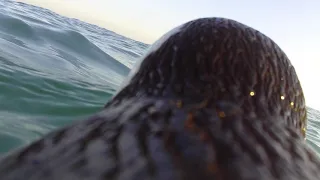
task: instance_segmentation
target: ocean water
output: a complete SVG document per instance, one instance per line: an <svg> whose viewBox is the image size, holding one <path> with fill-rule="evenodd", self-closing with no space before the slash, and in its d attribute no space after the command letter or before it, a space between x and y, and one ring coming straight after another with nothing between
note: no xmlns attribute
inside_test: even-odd
<svg viewBox="0 0 320 180"><path fill-rule="evenodd" d="M125 37L103 28L74 19L64 17L45 9L21 3L4 0L0 0L0 154L4 153L30 142L55 129L84 118L99 111L120 86L121 82L125 79L136 60L145 52L149 45ZM307 142L316 152L320 153L320 112L309 107L308 112Z"/></svg>

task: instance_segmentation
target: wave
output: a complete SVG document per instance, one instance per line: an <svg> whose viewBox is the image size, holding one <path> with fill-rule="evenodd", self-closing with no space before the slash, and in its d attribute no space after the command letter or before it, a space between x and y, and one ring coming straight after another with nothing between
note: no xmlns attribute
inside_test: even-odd
<svg viewBox="0 0 320 180"><path fill-rule="evenodd" d="M65 51L69 53L71 52L77 56L81 56L89 61L95 62L98 66L107 66L115 70L122 75L127 75L129 71L128 67L117 60L101 49L88 39L81 33L66 27L59 28L52 25L50 27L48 22L41 21L34 18L29 17L20 14L18 17L16 12L14 16L6 15L0 12L0 18L1 24L0 29L0 33L7 35L10 35L15 38L11 38L5 37L2 39L6 39L14 43L13 41L22 46L24 43L24 41L28 41L32 40L36 45L34 46L43 46L43 40L50 44L53 46L58 47L61 51L59 52ZM40 24L42 26L36 26Z"/></svg>
<svg viewBox="0 0 320 180"><path fill-rule="evenodd" d="M18 146L25 144L57 128L71 123L75 120L83 118L100 110L116 90L127 75L131 66L144 51L139 42L133 41L106 29L77 20L61 16L49 10L12 1L0 0L0 7L0 96L0 154Z"/></svg>
<svg viewBox="0 0 320 180"><path fill-rule="evenodd" d="M0 28L1 32L12 35L16 37L20 37L26 39L36 39L37 36L36 33L32 27L22 20L14 17L2 14L0 14L0 18L1 24Z"/></svg>
<svg viewBox="0 0 320 180"><path fill-rule="evenodd" d="M16 46L4 47L0 48L8 52L3 52L2 57L7 53L16 54L24 54L23 59L18 57L15 61L23 62L26 67L32 68L36 67L38 68L43 67L41 71L52 74L60 72L64 69L68 71L74 71L67 75L70 80L79 80L79 78L73 76L72 73L75 73L83 78L95 78L99 81L107 81L117 83L111 86L116 87L129 72L130 68L124 63L116 59L95 44L101 44L104 42L98 42L100 39L89 39L82 33L70 28L61 26L60 29L52 25L47 27L46 24L39 21L35 24L29 21L36 18L22 18L8 14L4 14L0 12L0 18L1 22L0 29L0 42L1 44L1 39L6 41L15 45ZM50 70L48 68L49 63L53 65ZM134 54L129 54L133 57L134 57ZM56 67L56 71L52 69Z"/></svg>
<svg viewBox="0 0 320 180"><path fill-rule="evenodd" d="M100 66L105 66L115 70L122 75L126 76L130 69L126 66L102 50L97 46L80 33L72 30L56 31L43 29L38 31L42 38L49 42L53 45L68 52L68 53L73 52L72 54L76 54L76 56L82 56L83 59L85 59L91 63L95 63L95 65Z"/></svg>

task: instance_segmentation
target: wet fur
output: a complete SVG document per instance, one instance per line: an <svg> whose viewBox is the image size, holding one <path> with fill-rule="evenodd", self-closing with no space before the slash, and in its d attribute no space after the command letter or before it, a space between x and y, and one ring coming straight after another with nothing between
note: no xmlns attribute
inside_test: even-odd
<svg viewBox="0 0 320 180"><path fill-rule="evenodd" d="M232 20L221 18L204 18L188 22L153 51L145 56L137 73L133 75L128 84L108 102L102 111L88 119L77 122L70 126L60 129L25 147L10 153L0 160L0 180L29 180L56 179L60 180L77 179L97 180L102 179L164 179L168 180L184 179L188 180L197 179L269 179L308 179L320 179L320 160L305 143L306 110L303 92L294 69L284 52L268 37L250 27Z"/></svg>

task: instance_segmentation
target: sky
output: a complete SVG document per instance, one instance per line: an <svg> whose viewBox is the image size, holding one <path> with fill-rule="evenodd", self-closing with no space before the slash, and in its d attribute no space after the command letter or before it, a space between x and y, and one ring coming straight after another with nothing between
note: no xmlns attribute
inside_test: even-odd
<svg viewBox="0 0 320 180"><path fill-rule="evenodd" d="M260 31L275 41L287 55L295 68L302 85L306 99L307 105L316 109L320 110L320 78L320 1L314 0L305 1L297 0L283 0L279 1L273 0L242 0L240 1L232 0L132 0L18 0L18 1L27 3L50 9L65 16L79 19L89 23L98 25L136 40L151 44L162 35L171 29L181 24L194 19L204 17L220 17L231 18L254 28Z"/></svg>

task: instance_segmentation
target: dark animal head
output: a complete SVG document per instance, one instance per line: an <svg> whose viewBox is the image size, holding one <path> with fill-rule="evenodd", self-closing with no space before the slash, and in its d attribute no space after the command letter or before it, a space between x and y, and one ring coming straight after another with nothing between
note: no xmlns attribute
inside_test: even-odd
<svg viewBox="0 0 320 180"><path fill-rule="evenodd" d="M0 160L0 179L56 179L140 179L164 179L169 180L184 179L188 180L201 179L245 180L252 179L266 180L275 179L305 180L320 179L320 162L315 154L305 145L306 109L302 90L294 69L287 57L271 39L254 29L232 20L220 18L204 18L189 22L171 31L153 45L147 54L143 57L140 65L132 72L123 88L114 96L101 112L85 120L51 133L30 145L8 155Z"/></svg>
<svg viewBox="0 0 320 180"><path fill-rule="evenodd" d="M140 66L132 76L127 87L122 90L114 99L143 96L162 97L173 97L187 103L196 99L201 101L206 100L212 102L226 101L241 106L241 110L248 115L255 115L260 117L264 117L272 115L277 116L282 116L287 123L300 130L305 136L306 120L306 110L304 96L298 78L294 69L284 52L268 37L256 30L233 20L218 18L205 18L192 21L178 27L165 35L151 47L149 51L142 61Z"/></svg>

